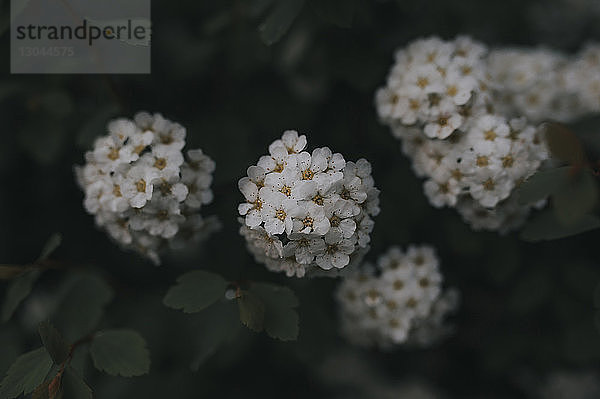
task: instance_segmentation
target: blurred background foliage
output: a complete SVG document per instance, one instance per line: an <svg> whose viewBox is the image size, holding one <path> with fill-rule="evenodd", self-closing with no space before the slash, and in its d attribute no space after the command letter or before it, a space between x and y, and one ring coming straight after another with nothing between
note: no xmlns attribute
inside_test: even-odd
<svg viewBox="0 0 600 399"><path fill-rule="evenodd" d="M85 293L70 293L75 279L98 279L107 285L100 306L102 328L134 328L146 339L152 360L150 374L132 379L110 377L93 370L89 358L81 360L81 369L97 398L138 397L326 397L386 397L383 388L415 378L448 397L528 398L537 380L553 370L596 370L600 357L600 270L598 262L598 231L548 242L526 243L516 233L505 236L471 231L453 210L437 210L429 205L396 140L377 120L373 104L374 90L383 83L395 49L420 36L438 35L448 39L464 33L491 46L545 46L569 52L600 38L600 7L594 0L395 0L240 0L163 2L153 1L152 75L10 75L8 57L0 66L0 117L2 121L0 160L0 264L25 264L34 260L52 232L61 232L64 242L52 256L68 267L45 271L10 321L0 325L0 373L4 373L19 354L40 347L36 324L49 317L66 336L74 335L85 309ZM372 162L376 184L381 190L381 209L372 238L371 261L391 245L429 242L438 248L447 285L460 288L463 306L455 320L456 334L432 349L400 349L390 353L352 348L338 336L333 279L296 280L273 274L254 263L237 231L236 206L240 200L236 182L284 129L296 129L308 136L309 147L326 146L352 160L364 157ZM112 116L131 116L138 110L157 112L188 127L187 148L200 148L218 163L213 186L216 201L203 209L203 215L217 214L224 227L204 244L166 258L158 269L132 253L124 253L99 231L81 206L83 195L74 182L73 169ZM229 280L269 281L291 287L299 298L300 334L297 342L279 342L241 328L219 304L198 314L187 315L164 306L161 299L180 274L195 269L214 271ZM8 1L0 1L2 10L0 46L9 54ZM600 134L598 120L583 125L587 133Z"/></svg>

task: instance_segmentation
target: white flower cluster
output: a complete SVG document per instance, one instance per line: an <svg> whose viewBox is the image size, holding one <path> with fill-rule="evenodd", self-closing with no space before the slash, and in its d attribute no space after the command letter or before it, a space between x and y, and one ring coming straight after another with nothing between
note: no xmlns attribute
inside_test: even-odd
<svg viewBox="0 0 600 399"><path fill-rule="evenodd" d="M124 247L134 249L159 265L160 261L158 253L165 245L178 246L189 239L202 237L215 228L215 220L203 219L199 213L201 206L212 202L213 196L210 188L215 163L200 150L188 150L184 156L182 150L185 145L186 131L180 124L169 121L158 114L151 115L141 111L132 119L117 119L107 123L108 134L96 140L93 150L85 153L86 165L76 167L77 181L85 193L84 207L89 213L95 215L96 224L106 230L111 237Z"/></svg>
<svg viewBox="0 0 600 399"><path fill-rule="evenodd" d="M392 247L378 259L377 269L367 264L364 271L345 277L336 294L341 310L342 333L353 343L365 346L377 346L385 348L404 343L422 346L430 345L447 335L449 328L444 322L447 315L458 308L458 293L454 290L442 291L442 276L439 270L439 261L433 248L429 246L417 246L411 245L405 253L398 247Z"/></svg>
<svg viewBox="0 0 600 399"><path fill-rule="evenodd" d="M283 271L289 276L303 277L308 269L332 271L344 268L366 251L374 224L372 217L379 213L379 191L374 185L369 162L364 159L353 162L346 162L341 154L333 153L328 147L318 148L311 153L304 151L308 139L294 131L287 131L269 146L269 155L262 156L256 165L248 168L247 176L239 180L239 188L246 200L238 207L242 225L240 232L245 238L249 249L259 263L264 263L271 271Z"/></svg>
<svg viewBox="0 0 600 399"><path fill-rule="evenodd" d="M537 131L522 118L509 119L495 112L495 98L490 93L492 85L487 67L487 51L484 46L460 36L455 41L445 42L435 38L416 41L396 54L396 62L389 74L386 87L379 89L376 95L376 105L381 121L390 126L393 134L402 141L403 152L411 159L414 171L420 177L426 178L424 190L431 204L436 207L448 206L457 208L465 220L475 228L505 231L518 226L515 215L526 215L529 209L508 200L514 188L522 181L537 171L542 161L548 158L548 152Z"/></svg>
<svg viewBox="0 0 600 399"><path fill-rule="evenodd" d="M488 59L488 69L495 88L494 93L497 100L497 111L508 116L522 115L535 122L551 119L567 122L586 114L600 112L600 45L589 45L573 57L558 52L545 49L497 49L490 52Z"/></svg>

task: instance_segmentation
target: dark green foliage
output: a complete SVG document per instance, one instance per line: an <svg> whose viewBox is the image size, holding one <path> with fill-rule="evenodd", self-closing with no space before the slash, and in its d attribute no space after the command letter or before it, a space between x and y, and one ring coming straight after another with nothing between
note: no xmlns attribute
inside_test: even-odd
<svg viewBox="0 0 600 399"><path fill-rule="evenodd" d="M93 339L90 349L90 353L96 368L111 375L118 375L126 377L138 376L148 373L150 366L150 356L146 346L145 340L136 332L131 330L108 330L97 333Z"/></svg>
<svg viewBox="0 0 600 399"><path fill-rule="evenodd" d="M255 283L251 288L251 292L255 293L264 304L265 308L264 323L264 328L269 336L285 341L298 339L299 319L295 308L299 306L298 300L293 291L286 287L263 283Z"/></svg>
<svg viewBox="0 0 600 399"><path fill-rule="evenodd" d="M240 320L245 326L254 331L258 332L263 330L265 317L265 304L258 295L250 291L242 291L237 299L239 311Z"/></svg>
<svg viewBox="0 0 600 399"><path fill-rule="evenodd" d="M47 321L40 323L38 329L42 342L55 364L60 365L67 360L69 353L69 347L57 329L49 322Z"/></svg>
<svg viewBox="0 0 600 399"><path fill-rule="evenodd" d="M55 315L52 319L60 330L64 333L66 338L73 341L82 337L87 334L91 333L97 326L103 314L105 306L113 299L113 291L103 279L95 275L89 274L75 275L74 277L65 283L64 293L61 299Z"/></svg>
<svg viewBox="0 0 600 399"><path fill-rule="evenodd" d="M537 215L534 215L531 220L527 223L521 232L521 237L525 240L529 241L552 240L566 237L586 232L600 227L600 218L592 215L584 215L576 224L565 225L560 222L552 210L545 210Z"/></svg>
<svg viewBox="0 0 600 399"><path fill-rule="evenodd" d="M298 336L298 329L299 319L295 308L299 305L298 300L294 293L289 288L265 283L253 283L248 291L242 291L237 300L240 314L240 321L250 329L258 332L264 329L269 336L284 341L295 340Z"/></svg>
<svg viewBox="0 0 600 399"><path fill-rule="evenodd" d="M563 167L541 170L536 173L519 186L516 192L520 204L532 204L544 199L553 194L559 189L563 182L567 181L572 170L570 166L565 166Z"/></svg>
<svg viewBox="0 0 600 399"><path fill-rule="evenodd" d="M18 397L21 394L27 394L33 391L38 385L42 383L49 371L52 365L52 360L45 348L42 347L30 352L24 354L19 357L8 370L5 377L0 383L0 399L10 399Z"/></svg>
<svg viewBox="0 0 600 399"><path fill-rule="evenodd" d="M522 381L533 381L536 390L552 371L597 369L600 361L600 300L593 299L600 282L598 248L600 219L593 185L600 155L600 118L547 128L555 165L531 178L521 186L522 201L530 203L549 195L548 209L533 211L526 229L505 235L472 231L453 210L432 208L423 194L422 186L388 129L380 125L373 102L374 91L384 83L396 49L421 36L438 35L446 40L465 33L492 46L545 46L574 54L586 41L600 41L600 25L594 13L580 10L568 1L390 0L247 0L152 2L152 75L13 75L9 73L9 0L0 1L0 30L6 62L0 76L0 114L3 126L0 148L0 293L3 323L0 327L0 373L14 385L0 388L4 395L36 390L40 398L50 398L50 387L65 398L97 398L271 398L378 398L388 393L387 389L413 377L435 386L445 398L535 398ZM447 340L430 349L405 348L393 351L359 349L340 338L338 314L333 294L337 279L295 279L269 272L251 258L239 234L237 181L286 128L307 134L311 148L326 146L353 161L365 156L373 165L373 175L382 198L367 260L372 262L390 246L431 242L439 251L445 284L459 288L463 304L453 322L457 331ZM202 216L217 215L224 227L206 242L165 254L161 268L117 247L82 208L83 194L74 182L73 165L83 163L83 154L104 131L107 118L130 117L139 110L159 112L187 128L187 148L200 148L218 163L212 186L216 201L202 208ZM63 374L43 347L32 359L29 351L40 346L38 323L49 319L68 344L78 344ZM101 367L122 372L115 361L125 358L127 373L141 373L149 350L153 365L148 374L134 378L114 377L96 369L89 349L100 342ZM174 282L192 269L227 277L241 297L226 300L222 280L215 277L214 284ZM63 236L60 248L33 268L43 243L58 230ZM137 330L144 339L104 341L99 331ZM163 305L167 291L170 303L181 312ZM240 320L262 332L258 335L244 326Z"/></svg>
<svg viewBox="0 0 600 399"><path fill-rule="evenodd" d="M585 151L579 139L575 133L567 127L561 124L555 123L549 123L544 126L546 140L552 156L557 159L572 165L581 166L586 159Z"/></svg>
<svg viewBox="0 0 600 399"><path fill-rule="evenodd" d="M30 293L34 284L41 274L39 270L28 270L17 277L11 282L7 289L5 298L2 304L2 321L5 322L9 320L18 306Z"/></svg>
<svg viewBox="0 0 600 399"><path fill-rule="evenodd" d="M80 377L72 367L68 366L65 370L62 379L62 399L90 399L93 397L91 388L88 386L81 376Z"/></svg>
<svg viewBox="0 0 600 399"><path fill-rule="evenodd" d="M187 313L192 313L200 311L209 306L224 296L226 285L226 281L219 275L202 271L193 271L180 276L177 280L177 284L169 289L163 301L166 306L176 309L180 309Z"/></svg>

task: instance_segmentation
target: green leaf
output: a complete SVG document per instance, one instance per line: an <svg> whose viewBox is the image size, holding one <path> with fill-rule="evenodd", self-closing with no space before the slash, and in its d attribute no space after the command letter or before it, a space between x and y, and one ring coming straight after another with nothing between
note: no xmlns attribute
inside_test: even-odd
<svg viewBox="0 0 600 399"><path fill-rule="evenodd" d="M47 259L60 245L62 242L62 235L59 233L53 233L47 241L44 246L38 259L38 261L42 261Z"/></svg>
<svg viewBox="0 0 600 399"><path fill-rule="evenodd" d="M55 364L60 365L67 360L69 353L69 347L57 329L48 321L44 321L39 324L38 331L44 346L53 360Z"/></svg>
<svg viewBox="0 0 600 399"><path fill-rule="evenodd" d="M251 291L257 295L265 305L264 329L270 337L286 341L297 339L299 330L299 316L294 308L299 305L298 300L292 290L288 288L266 283L256 283L251 286Z"/></svg>
<svg viewBox="0 0 600 399"><path fill-rule="evenodd" d="M242 291L240 297L238 297L238 304L240 320L245 326L252 330L257 332L262 331L264 327L265 311L265 305L258 296L251 292L247 291Z"/></svg>
<svg viewBox="0 0 600 399"><path fill-rule="evenodd" d="M266 45L271 45L279 41L288 30L302 9L304 4L304 0L278 0L273 9L262 24L258 27L261 39Z"/></svg>
<svg viewBox="0 0 600 399"><path fill-rule="evenodd" d="M92 399L93 395L91 389L79 374L69 365L65 370L62 379L62 399Z"/></svg>
<svg viewBox="0 0 600 399"><path fill-rule="evenodd" d="M193 271L180 276L177 280L177 285L171 287L164 298L163 303L167 306L176 309L181 309L186 313L192 313L200 311L211 305L223 297L227 284L225 280L220 276L216 274L203 271Z"/></svg>
<svg viewBox="0 0 600 399"><path fill-rule="evenodd" d="M585 169L575 176L571 176L562 183L560 187L553 195L553 203L556 217L558 221L565 225L572 225L578 222L587 214L591 212L598 202L598 189L596 181L593 175Z"/></svg>
<svg viewBox="0 0 600 399"><path fill-rule="evenodd" d="M573 165L582 165L586 159L586 156L580 140L574 132L564 125L552 122L543 125L543 128L548 146L553 157Z"/></svg>
<svg viewBox="0 0 600 399"><path fill-rule="evenodd" d="M18 306L30 293L35 282L39 277L41 273L37 270L31 270L24 273L12 281L7 290L5 299L2 306L2 321L5 322L9 320Z"/></svg>
<svg viewBox="0 0 600 399"><path fill-rule="evenodd" d="M197 332L195 333L196 341L194 357L191 363L191 369L196 372L203 363L219 350L225 343L232 341L239 332L241 327L238 314L234 301L225 301L218 303L201 313L201 323L194 327Z"/></svg>
<svg viewBox="0 0 600 399"><path fill-rule="evenodd" d="M126 377L139 376L149 372L150 362L149 352L146 347L146 342L137 332L130 330L107 330L97 334L93 340L90 349L90 353L93 361L96 368L109 374L114 376L119 375Z"/></svg>
<svg viewBox="0 0 600 399"><path fill-rule="evenodd" d="M534 203L544 199L555 192L568 178L571 167L566 165L565 167L543 170L537 172L520 185L516 191L518 198L518 202L523 205Z"/></svg>
<svg viewBox="0 0 600 399"><path fill-rule="evenodd" d="M22 394L27 394L31 392L44 381L53 363L51 358L45 348L41 347L18 357L8 371L6 375L0 384L0 399L10 399L15 398Z"/></svg>
<svg viewBox="0 0 600 399"><path fill-rule="evenodd" d="M527 222L520 235L523 240L532 242L544 240L552 240L566 237L578 234L595 229L600 227L600 218L593 215L586 215L573 225L565 226L558 221L553 211L548 209L542 212Z"/></svg>
<svg viewBox="0 0 600 399"><path fill-rule="evenodd" d="M72 342L90 333L95 329L103 314L105 306L113 299L113 291L103 279L98 276L89 274L82 274L74 277L66 283L66 291L52 319L57 327L64 333L66 339Z"/></svg>
<svg viewBox="0 0 600 399"><path fill-rule="evenodd" d="M31 398L32 399L50 399L49 386L49 385L51 381L45 381L40 385L36 387L32 393Z"/></svg>
<svg viewBox="0 0 600 399"><path fill-rule="evenodd" d="M351 26L356 12L356 0L311 0L310 4L312 8L318 16L326 21L334 24L338 26L346 28Z"/></svg>

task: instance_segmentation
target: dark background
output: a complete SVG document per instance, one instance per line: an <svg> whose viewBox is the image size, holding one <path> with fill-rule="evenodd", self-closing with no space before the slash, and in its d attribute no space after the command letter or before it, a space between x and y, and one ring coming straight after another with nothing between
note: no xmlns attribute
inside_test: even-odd
<svg viewBox="0 0 600 399"><path fill-rule="evenodd" d="M598 231L536 245L521 241L516 234L475 233L451 209L437 210L429 205L396 140L377 120L373 102L374 90L383 83L396 49L421 36L438 35L447 40L464 33L491 46L545 46L573 53L586 42L600 39L600 11L593 1L474 0L324 1L309 1L282 40L271 46L264 45L257 29L270 10L259 8L264 1L153 1L152 74L135 76L67 75L9 75L9 31L0 36L3 58L0 88L0 263L21 264L33 261L50 233L61 232L65 240L53 258L70 265L69 269L47 271L10 322L0 326L0 374L5 371L17 355L40 345L34 324L48 315L29 311L53 297L73 266L103 274L117 294L107 309L101 327L134 327L147 339L152 359L150 375L131 379L105 376L87 365L84 376L99 398L210 397L236 398L375 397L367 392L371 384L394 384L415 377L449 397L527 398L548 372L556 370L594 370L600 359L600 338L595 321L594 293L600 281ZM462 293L462 308L453 320L457 333L432 349L399 349L390 353L352 348L338 336L332 279L298 280L270 273L251 259L238 232L236 205L241 199L236 182L285 129L295 129L308 136L309 148L326 146L352 160L364 157L371 161L376 184L381 190L381 214L377 217L369 259L373 260L390 246L429 242L438 248L447 285L457 287ZM157 112L188 127L187 148L201 148L218 163L213 186L216 201L202 210L203 215L218 215L224 227L204 244L181 254L165 257L162 267L155 267L134 254L120 250L94 224L82 207L83 195L73 180L73 164L82 164L84 154L112 116L131 116L139 110ZM221 347L194 372L189 369L203 332L211 326L209 314L190 316L162 306L163 295L179 274L197 267L217 272L231 280L248 279L289 285L300 297L300 340L286 344L241 328L231 342ZM331 361L341 353L371 369L351 381L341 382L354 363ZM9 3L1 2L6 26Z"/></svg>

